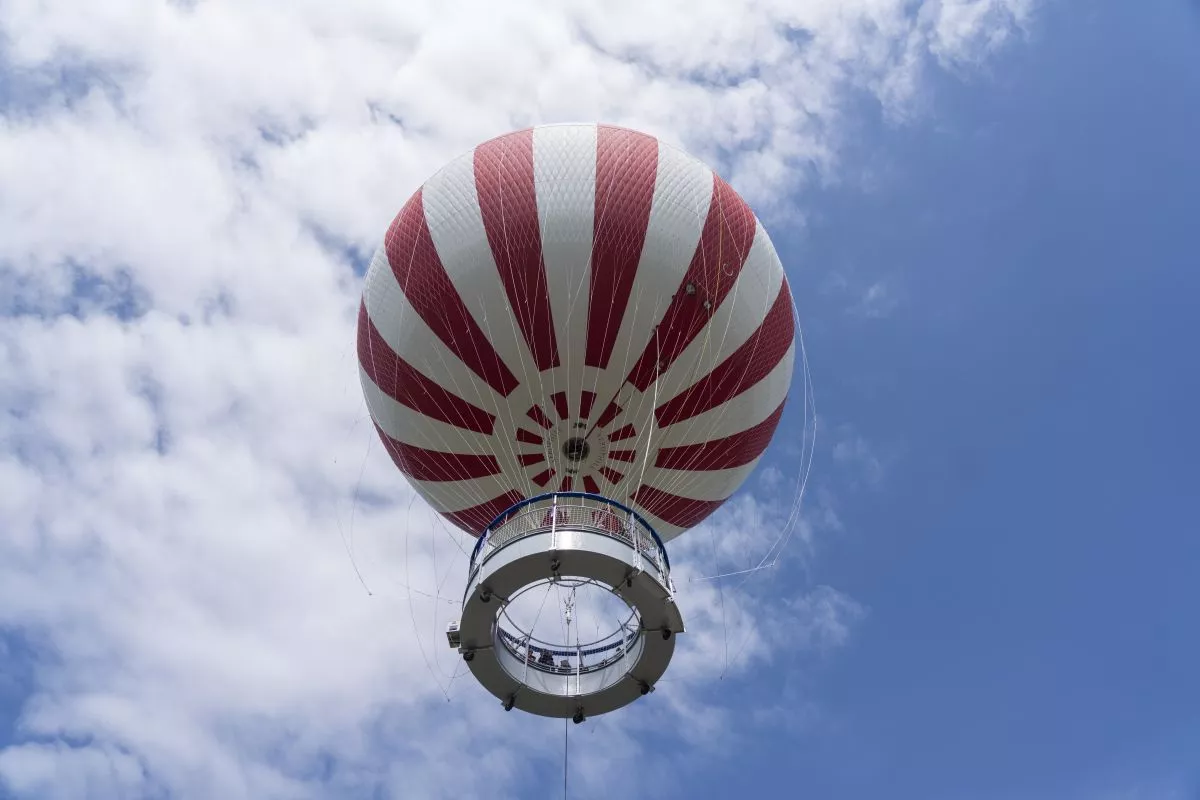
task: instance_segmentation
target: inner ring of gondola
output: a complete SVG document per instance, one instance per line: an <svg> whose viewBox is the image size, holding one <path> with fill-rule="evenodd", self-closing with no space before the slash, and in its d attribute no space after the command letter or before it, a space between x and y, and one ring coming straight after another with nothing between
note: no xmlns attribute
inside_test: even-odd
<svg viewBox="0 0 1200 800"><path fill-rule="evenodd" d="M640 634L642 625L637 610L612 593L612 588L590 579L558 578L538 581L523 588L513 595L500 611L496 626L499 638L509 652L530 666L545 672L587 673L600 670L621 659ZM517 599L532 591L544 587L548 593L556 588L569 590L590 587L602 590L602 594L618 600L628 608L629 616L623 620L617 619L613 630L606 635L598 635L590 641L580 641L578 637L579 621L575 622L576 643L559 643L537 637L533 632L542 618L545 602L539 603L533 623L519 624L510 613L521 602ZM544 616L554 619L557 615L552 612Z"/></svg>

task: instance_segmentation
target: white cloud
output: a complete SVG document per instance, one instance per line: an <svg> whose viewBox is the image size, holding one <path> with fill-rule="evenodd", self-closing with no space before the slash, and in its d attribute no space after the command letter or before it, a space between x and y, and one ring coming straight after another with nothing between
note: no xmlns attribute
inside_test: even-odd
<svg viewBox="0 0 1200 800"><path fill-rule="evenodd" d="M863 484L869 487L876 487L886 476L890 462L894 460L894 454L884 453L878 445L868 441L852 424L844 423L837 426L830 432L834 439L832 454L834 462L843 470L844 479L843 486L848 488Z"/></svg>
<svg viewBox="0 0 1200 800"><path fill-rule="evenodd" d="M368 253L403 200L440 163L487 137L530 122L597 118L647 129L715 161L758 205L780 218L797 213L787 194L812 176L836 171L841 121L851 93L869 91L897 113L919 95L922 68L970 64L1018 29L1029 16L1025 0L913 3L903 0L611 3L325 3L10 0L0 5L0 46L8 88L0 100L0 305L0 488L0 628L36 642L35 692L20 711L19 742L0 753L0 784L22 797L344 797L407 786L407 797L505 796L557 753L542 721L496 713L496 702L467 680L449 681L460 665L440 639L454 606L425 596L456 596L464 560L454 541L395 475L364 419L351 343L359 283L348 259ZM770 614L799 631L792 644L818 648L842 642L855 607L819 594L787 607L767 578L738 588L688 583L689 633L667 685L616 723L596 727L613 757L639 758L633 734L687 719L693 740L719 741L727 714L705 691L728 628L745 634L733 669L761 669L779 650L760 630ZM744 499L721 518L717 552L681 543L679 580L738 562L772 536L776 511ZM601 767L582 760L579 774L600 794ZM363 591L345 552L350 545L372 595Z"/></svg>
<svg viewBox="0 0 1200 800"><path fill-rule="evenodd" d="M860 302L853 309L856 314L871 318L879 318L887 315L895 308L898 303L895 291L884 281L880 280L873 283L863 292Z"/></svg>
<svg viewBox="0 0 1200 800"><path fill-rule="evenodd" d="M1025 32L1033 12L1035 0L941 0L924 5L920 15L930 34L930 50L942 65L979 64L983 58L993 53L1016 34Z"/></svg>
<svg viewBox="0 0 1200 800"><path fill-rule="evenodd" d="M843 308L846 315L859 320L875 320L889 317L902 305L904 292L893 279L880 278L855 266L837 265L832 267L821 282L818 292L823 303Z"/></svg>
<svg viewBox="0 0 1200 800"><path fill-rule="evenodd" d="M824 652L845 644L850 635L851 626L866 614L866 609L856 601L828 586L820 586L797 600L789 602L794 616L796 628L791 634L806 649L813 649Z"/></svg>

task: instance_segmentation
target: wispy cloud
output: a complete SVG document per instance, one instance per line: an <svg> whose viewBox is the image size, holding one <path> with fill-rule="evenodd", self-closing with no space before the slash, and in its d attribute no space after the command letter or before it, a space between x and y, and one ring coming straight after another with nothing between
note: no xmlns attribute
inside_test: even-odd
<svg viewBox="0 0 1200 800"><path fill-rule="evenodd" d="M396 475L365 421L351 342L361 264L404 199L440 163L489 136L525 123L597 118L647 129L713 160L767 213L794 213L791 193L818 171L836 171L847 96L865 89L895 109L916 96L922 68L977 59L1024 20L1024 2L791 2L545 3L326 3L208 2L199 4L53 0L0 5L5 96L0 97L0 219L0 304L0 631L29 638L30 692L17 711L16 738L0 754L0 786L27 797L341 798L393 791L426 798L516 794L558 749L545 741L543 721L508 714L469 680L440 637L463 572L463 553ZM819 592L788 606L766 578L742 584L687 583L685 602L693 625L668 684L610 728L611 757L639 758L638 732L716 739L730 716L707 690L725 669L725 630L745 639L732 668L754 671L788 645L826 649L843 641L855 618L852 601ZM695 538L696 561L680 556L680 581L744 562L779 529L776 504L741 499ZM762 634L762 619L780 619L798 633L784 646ZM444 772L466 752L474 768Z"/></svg>
<svg viewBox="0 0 1200 800"><path fill-rule="evenodd" d="M852 309L854 313L870 318L877 318L886 316L892 312L898 303L895 290L891 288L887 282L881 280L873 283L863 292L860 301Z"/></svg>
<svg viewBox="0 0 1200 800"><path fill-rule="evenodd" d="M837 438L834 443L832 453L834 462L850 472L850 478L857 482L863 482L871 487L877 485L885 476L885 462L874 447L850 425L843 425L838 428Z"/></svg>
<svg viewBox="0 0 1200 800"><path fill-rule="evenodd" d="M871 320L889 318L902 304L903 291L895 278L869 277L862 274L859 269L848 267L834 267L820 284L820 291L829 302L844 310L845 314L852 318Z"/></svg>

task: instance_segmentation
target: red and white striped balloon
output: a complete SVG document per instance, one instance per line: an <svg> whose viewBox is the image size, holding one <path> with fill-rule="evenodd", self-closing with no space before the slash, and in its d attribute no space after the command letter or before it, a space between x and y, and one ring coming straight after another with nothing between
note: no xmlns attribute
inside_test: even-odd
<svg viewBox="0 0 1200 800"><path fill-rule="evenodd" d="M535 127L498 137L451 162L419 188L394 219L369 268L359 317L358 348L364 394L379 434L398 468L429 503L461 528L477 536L497 514L527 497L554 491L586 491L632 505L667 541L705 518L738 488L754 468L780 420L792 377L795 347L792 297L780 261L766 232L742 198L703 162L653 137L612 125L572 124Z"/></svg>

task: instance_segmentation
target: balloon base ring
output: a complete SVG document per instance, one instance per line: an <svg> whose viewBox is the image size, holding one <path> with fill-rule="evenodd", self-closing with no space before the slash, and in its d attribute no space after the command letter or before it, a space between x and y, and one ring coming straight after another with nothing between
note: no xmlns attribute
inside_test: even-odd
<svg viewBox="0 0 1200 800"><path fill-rule="evenodd" d="M545 717L581 719L616 710L651 692L667 668L675 648L675 634L684 632L665 549L654 531L640 516L621 504L593 494L558 493L528 499L501 514L482 535L472 555L461 618L447 629L448 643L462 655L474 677L508 709L514 708ZM612 634L593 641L556 643L539 640L515 622L507 608L525 592L544 585L601 587L626 604L630 614Z"/></svg>

